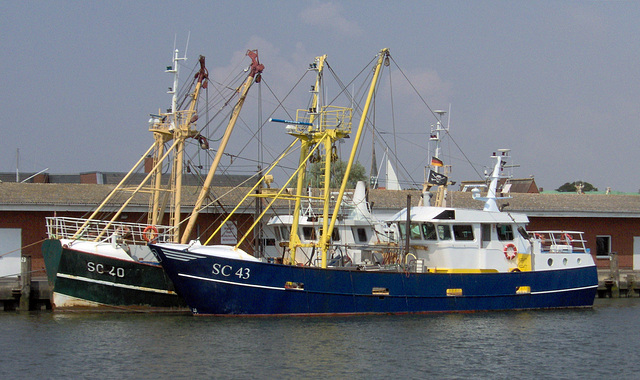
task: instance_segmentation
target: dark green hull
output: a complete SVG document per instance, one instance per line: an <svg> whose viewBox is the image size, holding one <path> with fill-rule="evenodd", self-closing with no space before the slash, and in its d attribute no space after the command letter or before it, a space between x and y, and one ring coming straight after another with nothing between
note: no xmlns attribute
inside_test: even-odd
<svg viewBox="0 0 640 380"><path fill-rule="evenodd" d="M166 311L186 311L186 302L176 294L173 284L169 279L160 265L118 259L64 247L59 240L49 239L43 243L42 251L49 281L52 291L52 302L55 310Z"/></svg>

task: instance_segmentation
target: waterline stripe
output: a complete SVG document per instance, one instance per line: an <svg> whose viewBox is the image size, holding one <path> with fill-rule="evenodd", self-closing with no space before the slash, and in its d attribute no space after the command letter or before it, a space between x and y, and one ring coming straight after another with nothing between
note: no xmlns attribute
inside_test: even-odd
<svg viewBox="0 0 640 380"><path fill-rule="evenodd" d="M135 290L165 294L176 295L175 291L168 290L164 290L153 288L143 287L131 285L114 283L112 282L101 280L92 279L84 277L71 275L62 273L58 273L57 276L58 277L80 281L89 282L104 285Z"/></svg>
<svg viewBox="0 0 640 380"><path fill-rule="evenodd" d="M553 293L566 292L582 290L597 288L598 285L591 285L593 286L588 286L575 288L565 289L560 289L544 291L531 292L531 294L544 294Z"/></svg>
<svg viewBox="0 0 640 380"><path fill-rule="evenodd" d="M222 283L226 284L242 286L248 287L259 288L274 290L285 290L285 287L275 287L259 285L241 283L229 281L214 279L207 278L179 273L178 276L185 277L205 281Z"/></svg>

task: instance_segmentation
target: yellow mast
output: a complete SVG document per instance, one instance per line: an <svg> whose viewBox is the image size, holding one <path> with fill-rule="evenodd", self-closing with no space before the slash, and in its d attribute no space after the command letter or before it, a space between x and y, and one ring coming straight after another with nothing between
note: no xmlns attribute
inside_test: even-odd
<svg viewBox="0 0 640 380"><path fill-rule="evenodd" d="M252 60L251 70L244 83L237 91L240 95L239 99L234 108L222 140L219 145L218 149L203 185L187 225L181 239L180 243L184 244L188 242L190 236L197 219L198 215L207 196L218 165L222 157L245 100L247 94L251 86L255 82L260 82L260 76L265 66L259 63L258 58L257 51L248 50L247 54Z"/></svg>
<svg viewBox="0 0 640 380"><path fill-rule="evenodd" d="M377 85L377 82L381 72L382 65L389 56L389 49L385 48L380 51L376 66L365 105L363 109L360 121L349 159L347 164L342 182L335 205L329 228L325 228L319 242L322 254L322 267L326 269L328 243L337 219L337 217L347 183L350 172L358 147L362 132L373 96Z"/></svg>
<svg viewBox="0 0 640 380"><path fill-rule="evenodd" d="M317 57L309 69L317 71L315 84L311 91L313 94L311 106L309 110L309 118L307 122L309 126L307 134L301 134L297 135L301 142L300 156L296 190L297 195L295 202L293 216L292 230L290 234L289 248L291 253L290 258L290 263L295 265L295 256L296 248L302 245L298 234L297 227L299 222L301 206L301 195L303 191L306 170L307 156L309 152L309 148L319 136L318 134L323 132L321 125L317 126L313 125L316 120L316 116L320 110L319 107L321 106L320 91L322 84L322 77L325 62L327 55Z"/></svg>

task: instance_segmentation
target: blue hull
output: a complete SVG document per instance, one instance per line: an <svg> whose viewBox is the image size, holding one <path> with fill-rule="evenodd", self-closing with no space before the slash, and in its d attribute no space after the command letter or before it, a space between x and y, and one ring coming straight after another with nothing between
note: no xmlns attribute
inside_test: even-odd
<svg viewBox="0 0 640 380"><path fill-rule="evenodd" d="M294 266L230 259L170 250L163 247L151 245L177 290L184 298L194 314L226 315L230 314L251 315L291 315L449 312L584 307L592 306L597 291L597 272L595 266L573 269L527 272L467 274L447 274L344 270ZM175 260L175 252L182 256L179 260Z"/></svg>

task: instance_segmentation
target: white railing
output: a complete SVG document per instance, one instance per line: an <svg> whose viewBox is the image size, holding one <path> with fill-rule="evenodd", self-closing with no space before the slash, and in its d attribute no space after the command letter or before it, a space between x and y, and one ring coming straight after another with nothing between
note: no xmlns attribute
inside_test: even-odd
<svg viewBox="0 0 640 380"><path fill-rule="evenodd" d="M73 239L78 240L93 241L97 239L102 240L110 239L115 235L118 239L130 244L138 245L147 243L145 237L152 240L156 237L159 242L171 241L173 236L173 227L161 225L156 225L152 226L147 224L120 222L112 222L101 220L91 220L82 218L60 217L46 217L47 234L50 239Z"/></svg>
<svg viewBox="0 0 640 380"><path fill-rule="evenodd" d="M583 232L577 231L545 230L547 231L529 231L530 236L535 240L539 241L541 245L541 251L551 253L565 253L569 252L580 253L585 253L590 251L585 245L586 242L583 238Z"/></svg>

